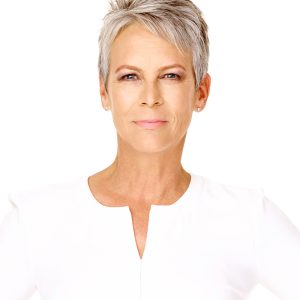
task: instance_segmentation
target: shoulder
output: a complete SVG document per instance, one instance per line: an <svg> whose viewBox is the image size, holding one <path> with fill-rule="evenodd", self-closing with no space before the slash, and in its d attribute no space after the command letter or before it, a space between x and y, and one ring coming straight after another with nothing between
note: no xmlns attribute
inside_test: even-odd
<svg viewBox="0 0 300 300"><path fill-rule="evenodd" d="M21 213L26 214L30 213L32 214L43 213L48 214L55 211L56 213L59 209L63 209L76 201L76 199L79 195L78 191L79 191L81 186L84 182L84 178L77 178L64 182L60 182L52 183L25 190L21 190L9 193L9 200L13 207L17 208Z"/></svg>
<svg viewBox="0 0 300 300"><path fill-rule="evenodd" d="M78 204L82 198L83 186L85 182L84 178L78 178L65 182L53 183L31 189L17 191L9 194L9 199L17 216L19 226L30 241L31 244L36 246L37 248L50 242L55 236L59 236L62 229L69 223L76 224L76 219L78 223L78 215L80 215L81 208Z"/></svg>
<svg viewBox="0 0 300 300"><path fill-rule="evenodd" d="M235 205L253 205L254 203L259 204L258 202L260 202L264 196L263 188L258 188L235 185L222 183L206 177L202 177L203 185L203 191L206 196L210 198L211 201L216 201L220 204L224 203L230 205L230 204ZM201 177L200 175L196 177Z"/></svg>
<svg viewBox="0 0 300 300"><path fill-rule="evenodd" d="M65 231L71 232L80 221L78 219L82 210L78 204L82 198L82 194L84 182L84 178L77 178L66 182L54 183L30 189L17 191L9 194L9 199L13 208L12 213L14 217L14 224L16 224L24 239L35 257L42 253L46 253L52 246L63 240Z"/></svg>
<svg viewBox="0 0 300 300"><path fill-rule="evenodd" d="M256 187L257 188L222 183L206 177L195 175L197 185L199 188L199 201L197 201L201 207L205 207L206 210L210 211L212 215L217 215L228 218L230 217L242 219L243 218L255 218L262 208L264 199L264 192L262 188Z"/></svg>

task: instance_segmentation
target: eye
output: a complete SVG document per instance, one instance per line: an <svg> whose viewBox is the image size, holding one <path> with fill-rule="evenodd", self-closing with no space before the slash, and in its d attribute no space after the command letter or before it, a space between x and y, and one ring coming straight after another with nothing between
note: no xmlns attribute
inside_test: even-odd
<svg viewBox="0 0 300 300"><path fill-rule="evenodd" d="M131 74L126 74L121 77L120 80L131 81L135 78L132 77L137 76L137 75L133 73L129 73ZM164 74L164 78L166 76L168 76L167 79L176 79L180 80L181 78L181 76L177 74L173 73L169 73L165 75Z"/></svg>
<svg viewBox="0 0 300 300"><path fill-rule="evenodd" d="M127 74L122 76L120 79L121 80L127 80L131 81L131 78L128 77L135 76L137 75L133 73L130 74Z"/></svg>
<svg viewBox="0 0 300 300"><path fill-rule="evenodd" d="M169 73L164 76L168 76L168 79L176 79L177 76L177 79L182 79L180 78L182 77L177 74L173 73ZM174 76L176 77L169 77L169 75Z"/></svg>

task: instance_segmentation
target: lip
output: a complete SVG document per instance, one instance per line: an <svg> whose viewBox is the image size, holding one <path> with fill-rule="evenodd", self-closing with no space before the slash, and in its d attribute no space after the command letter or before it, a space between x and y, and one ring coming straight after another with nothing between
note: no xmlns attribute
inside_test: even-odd
<svg viewBox="0 0 300 300"><path fill-rule="evenodd" d="M141 127L145 128L146 129L154 129L159 128L166 124L168 122L166 121L157 119L153 119L151 120L144 120L134 121L134 123Z"/></svg>

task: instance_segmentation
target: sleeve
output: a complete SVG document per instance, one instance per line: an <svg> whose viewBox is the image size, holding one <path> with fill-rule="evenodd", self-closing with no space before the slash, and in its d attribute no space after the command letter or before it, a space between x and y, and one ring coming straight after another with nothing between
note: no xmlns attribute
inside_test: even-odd
<svg viewBox="0 0 300 300"><path fill-rule="evenodd" d="M27 243L20 223L19 212L17 207L13 205L13 208L5 217L0 225L0 300L28 300L32 296L36 289L34 271Z"/></svg>
<svg viewBox="0 0 300 300"><path fill-rule="evenodd" d="M261 284L272 292L282 300L300 300L300 232L289 219L274 203L263 196L260 207L260 211L258 215L256 236L254 244L258 279Z"/></svg>

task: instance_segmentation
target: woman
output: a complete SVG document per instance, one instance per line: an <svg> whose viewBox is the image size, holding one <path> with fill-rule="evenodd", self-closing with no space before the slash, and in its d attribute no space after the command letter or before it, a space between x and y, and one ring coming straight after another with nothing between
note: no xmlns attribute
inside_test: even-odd
<svg viewBox="0 0 300 300"><path fill-rule="evenodd" d="M199 10L190 0L139 0L133 1L117 0L111 4L111 11L106 15L100 37L99 73L101 98L104 109L111 111L117 133L118 147L116 159L109 167L87 178L81 178L74 182L53 185L28 192L20 192L10 196L13 209L2 224L0 234L0 299L11 300L27 299L37 289L43 300L119 299L172 300L226 299L235 300L245 299L257 284L261 283L281 299L300 300L300 232L279 209L258 190L223 185L186 171L180 163L186 135L193 113L204 109L209 93L211 79L207 72L208 50L207 26Z"/></svg>

